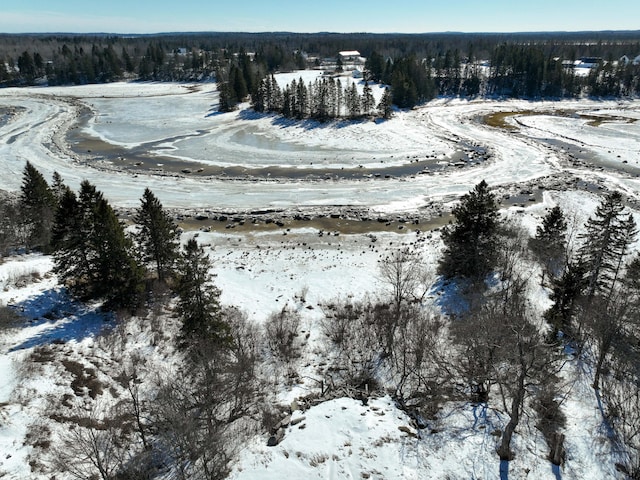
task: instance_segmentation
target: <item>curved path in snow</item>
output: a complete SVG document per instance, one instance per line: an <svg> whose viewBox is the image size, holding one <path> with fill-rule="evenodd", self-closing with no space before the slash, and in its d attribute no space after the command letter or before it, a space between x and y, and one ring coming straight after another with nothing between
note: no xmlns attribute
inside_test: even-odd
<svg viewBox="0 0 640 480"><path fill-rule="evenodd" d="M383 211L414 210L430 202L456 198L484 178L491 185L511 185L568 172L617 185L631 193L639 191L637 179L614 168L602 171L573 165L564 145L552 141L582 135L574 122L554 123L553 117L531 116L533 110L541 114L558 109L596 110L606 118L608 109L619 115L640 117L640 102L627 102L622 108L615 102L550 102L530 103L522 101L436 101L416 110L398 113L391 121L321 126L284 123L270 116L253 116L244 111L212 116L216 100L212 85L138 84L117 84L102 86L0 90L0 110L10 112L0 124L0 189L19 190L23 167L28 159L49 178L55 169L75 189L84 178L94 182L114 204L124 207L137 206L145 186L151 188L168 208L254 209L345 205L369 207ZM88 162L63 145L67 129L76 128L83 105L90 105L96 115L89 123L86 132L112 144L134 148L153 138L156 153L208 163L199 156L216 157L216 149L223 149L225 160L249 166L262 161L285 168L295 168L300 160L330 158L327 162L316 161L315 168L367 168L379 162L406 164L417 156L443 159L463 149L479 146L490 152L488 161L464 168L450 167L434 173L391 178L306 180L302 179L226 179L191 175L163 176L102 168L100 162ZM620 130L624 152L640 151L640 122L629 121ZM486 115L499 111L524 113L510 117L517 130L489 127L479 120ZM607 153L601 148L595 153L617 159L615 125L607 126ZM585 155L594 155L587 145ZM238 136L250 136L238 142Z"/></svg>

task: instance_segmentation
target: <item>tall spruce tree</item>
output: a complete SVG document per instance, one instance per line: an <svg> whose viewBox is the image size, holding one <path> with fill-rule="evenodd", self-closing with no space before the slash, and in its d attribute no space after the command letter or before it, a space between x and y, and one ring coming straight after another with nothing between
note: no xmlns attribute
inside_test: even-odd
<svg viewBox="0 0 640 480"><path fill-rule="evenodd" d="M159 280L163 281L172 274L179 254L179 231L177 226L163 208L161 203L148 187L141 198L141 205L136 214L135 221L140 230L135 234L142 264L153 263Z"/></svg>
<svg viewBox="0 0 640 480"><path fill-rule="evenodd" d="M21 188L20 203L26 225L27 233L26 241L29 248L38 247L48 252L51 242L51 230L57 206L57 201L54 193L41 173L29 162L27 162L23 172L23 180Z"/></svg>
<svg viewBox="0 0 640 480"><path fill-rule="evenodd" d="M446 248L437 271L446 278L464 278L473 282L481 281L490 273L495 266L497 259L497 240L499 227L498 206L495 197L489 190L488 184L484 180L475 186L473 190L463 196L459 204L454 207L452 212L456 220L443 229L442 237Z"/></svg>
<svg viewBox="0 0 640 480"><path fill-rule="evenodd" d="M59 203L66 190L66 186L62 177L57 171L54 171L52 178L53 180L51 186L51 190L55 198L57 203Z"/></svg>
<svg viewBox="0 0 640 480"><path fill-rule="evenodd" d="M579 236L584 242L579 251L579 260L584 266L586 271L587 287L586 294L589 299L596 294L608 295L614 288L622 265L628 252L630 244L634 241L637 233L636 225L631 214L625 214L622 196L619 192L612 192L605 197L597 208L594 216L589 219L585 226L585 233Z"/></svg>
<svg viewBox="0 0 640 480"><path fill-rule="evenodd" d="M385 119L391 118L392 114L392 104L393 102L390 88L386 87L384 91L379 103L377 107L378 115Z"/></svg>
<svg viewBox="0 0 640 480"><path fill-rule="evenodd" d="M552 280L552 292L549 298L553 301L553 305L545 313L545 318L553 326L553 340L561 330L565 335L574 336L573 328L571 321L574 315L577 306L586 286L584 265L578 262L573 262L567 264L561 276Z"/></svg>
<svg viewBox="0 0 640 480"><path fill-rule="evenodd" d="M535 237L529 241L529 245L535 255L543 266L542 284L547 275L553 279L561 275L565 267L567 258L566 251L567 247L566 240L567 224L562 209L558 206L554 206L542 220L542 224L537 227Z"/></svg>
<svg viewBox="0 0 640 480"><path fill-rule="evenodd" d="M132 245L114 211L100 192L87 181L82 181L80 193L77 197L70 189L66 189L57 212L53 231L55 272L59 275L61 281L73 294L85 299L104 299L111 307L135 307L142 289L143 270L134 259Z"/></svg>
<svg viewBox="0 0 640 480"><path fill-rule="evenodd" d="M176 289L179 297L177 311L183 322L182 333L187 342L196 341L202 341L225 342L228 337L228 326L222 319L220 303L219 304L220 290L211 281L211 261L195 238L191 238L186 244L178 262L177 276L178 280Z"/></svg>
<svg viewBox="0 0 640 480"><path fill-rule="evenodd" d="M345 94L345 104L351 118L359 117L362 113L361 99L356 86L355 83L351 83L350 87L347 87Z"/></svg>
<svg viewBox="0 0 640 480"><path fill-rule="evenodd" d="M362 113L365 115L372 115L375 105L375 100L370 85L365 81L361 103L362 107Z"/></svg>

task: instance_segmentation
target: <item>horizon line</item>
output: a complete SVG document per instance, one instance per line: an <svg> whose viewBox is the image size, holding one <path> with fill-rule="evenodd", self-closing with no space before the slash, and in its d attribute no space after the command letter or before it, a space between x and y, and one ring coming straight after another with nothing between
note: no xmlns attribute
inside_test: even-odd
<svg viewBox="0 0 640 480"><path fill-rule="evenodd" d="M192 35L225 34L261 35L272 34L307 35L429 35L520 35L543 34L586 34L609 33L640 33L640 29L604 29L602 30L542 30L501 32L497 31L445 31L423 32L380 32L358 31L343 32L331 31L297 32L285 30L261 31L230 31L214 30L192 31L174 31L143 33L132 32L120 33L103 31L87 32L58 31L42 32L0 32L0 35L12 36L29 35L27 36L50 35L97 36L143 36L166 35Z"/></svg>

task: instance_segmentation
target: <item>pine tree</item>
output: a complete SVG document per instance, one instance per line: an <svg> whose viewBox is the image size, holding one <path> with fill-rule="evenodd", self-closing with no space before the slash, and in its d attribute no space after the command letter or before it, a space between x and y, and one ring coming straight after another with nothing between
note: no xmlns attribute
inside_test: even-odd
<svg viewBox="0 0 640 480"><path fill-rule="evenodd" d="M341 117L343 108L344 98L344 91L341 80L337 79L335 82L336 94L335 105L336 113L336 117Z"/></svg>
<svg viewBox="0 0 640 480"><path fill-rule="evenodd" d="M97 241L94 243L96 256L95 261L97 265L97 283L94 287L95 295L99 298L105 298L109 307L119 307L136 308L143 290L144 269L136 262L133 250L133 242L126 236L123 226L117 217L113 209L104 198L97 202L95 214L96 226L95 236Z"/></svg>
<svg viewBox="0 0 640 480"><path fill-rule="evenodd" d="M163 209L162 204L148 187L144 192L140 207L137 211L135 222L139 226L139 230L135 236L138 244L142 264L153 263L160 281L164 281L173 271L175 262L178 256L179 242L179 233L178 228L167 213Z"/></svg>
<svg viewBox="0 0 640 480"><path fill-rule="evenodd" d="M631 214L625 215L622 200L622 195L618 192L613 192L605 197L597 208L594 217L589 218L585 226L585 233L579 237L585 242L579 250L579 260L585 267L587 278L587 297L591 298L597 293L607 295L614 289L620 268L628 252L629 246L635 239L637 232L635 222Z"/></svg>
<svg viewBox="0 0 640 480"><path fill-rule="evenodd" d="M260 81L259 85L255 93L251 98L251 103L252 107L256 112L261 113L269 110L269 85L270 81L268 76Z"/></svg>
<svg viewBox="0 0 640 480"><path fill-rule="evenodd" d="M233 97L234 103L238 103L243 101L247 96L249 92L243 73L235 64L232 64L229 75L229 83L231 87L231 91L234 93Z"/></svg>
<svg viewBox="0 0 640 480"><path fill-rule="evenodd" d="M383 76L385 68L385 64L384 57L374 50L368 57L365 63L365 72L367 79L369 79L378 82L382 81Z"/></svg>
<svg viewBox="0 0 640 480"><path fill-rule="evenodd" d="M192 238L186 244L178 262L178 274L177 293L179 297L177 311L183 322L182 333L186 340L208 340L224 342L228 337L228 327L222 319L220 303L219 304L220 290L211 283L211 263L209 258L196 240Z"/></svg>
<svg viewBox="0 0 640 480"><path fill-rule="evenodd" d="M495 266L497 258L497 239L499 223L498 214L498 207L495 197L489 190L487 183L483 180L470 192L462 197L460 202L452 211L455 218L455 222L447 226L443 231L442 237L445 245L445 251L438 268L439 273L447 278L465 278L474 282L483 280Z"/></svg>
<svg viewBox="0 0 640 480"><path fill-rule="evenodd" d="M27 241L30 248L39 247L46 251L49 249L51 240L51 230L57 205L56 197L43 176L30 162L27 162L23 173L23 181L21 189L20 202L28 229Z"/></svg>
<svg viewBox="0 0 640 480"><path fill-rule="evenodd" d="M294 97L295 107L292 112L296 119L303 119L308 116L309 106L309 99L308 90L302 78L300 78L296 85L294 93ZM292 90L293 88L293 81L292 83Z"/></svg>

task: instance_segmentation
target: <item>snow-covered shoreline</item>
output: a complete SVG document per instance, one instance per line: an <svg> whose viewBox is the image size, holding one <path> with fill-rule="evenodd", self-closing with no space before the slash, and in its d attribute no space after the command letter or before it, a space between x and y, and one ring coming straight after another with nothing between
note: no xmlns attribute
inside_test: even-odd
<svg viewBox="0 0 640 480"><path fill-rule="evenodd" d="M369 207L376 211L416 210L429 202L455 198L484 178L492 186L515 184L568 171L580 176L612 182L632 193L639 190L638 180L628 175L619 175L613 168L606 171L572 167L568 152L539 140L541 128L563 139L573 122L541 115L517 117L521 129L516 132L486 126L476 120L492 112L566 109L638 117L640 101L619 102L582 100L555 102L500 101L440 99L412 111L399 112L388 122L361 122L351 125L338 124L310 129L302 124L281 124L271 116L245 116L244 110L221 115L210 115L216 104L215 85L116 83L97 86L13 89L0 90L0 105L20 109L0 129L0 152L5 173L0 179L0 188L14 191L19 188L24 161L29 160L49 177L56 169L74 189L84 179L90 179L116 206L133 207L146 186L154 190L165 206L179 208L283 208L346 205ZM296 179L259 180L212 178L205 176L143 174L139 172L100 167L100 162L91 164L64 146L65 129L74 128L82 104L91 104L96 114L88 132L110 142L133 147L155 137L153 152L206 162L252 166L277 165L289 168L300 166L300 158L317 169L368 166L385 162L398 164L432 156L437 160L457 151L461 141L485 146L491 158L477 165L409 177L378 179L308 181ZM587 153L601 156L611 162L630 154L627 166L637 161L639 122L624 124L625 143L618 149L608 129L592 152L587 145ZM190 137L191 133L204 129L209 132ZM602 127L591 127L591 133L603 131ZM202 153L210 159L197 158ZM174 111L172 105L182 107Z"/></svg>

